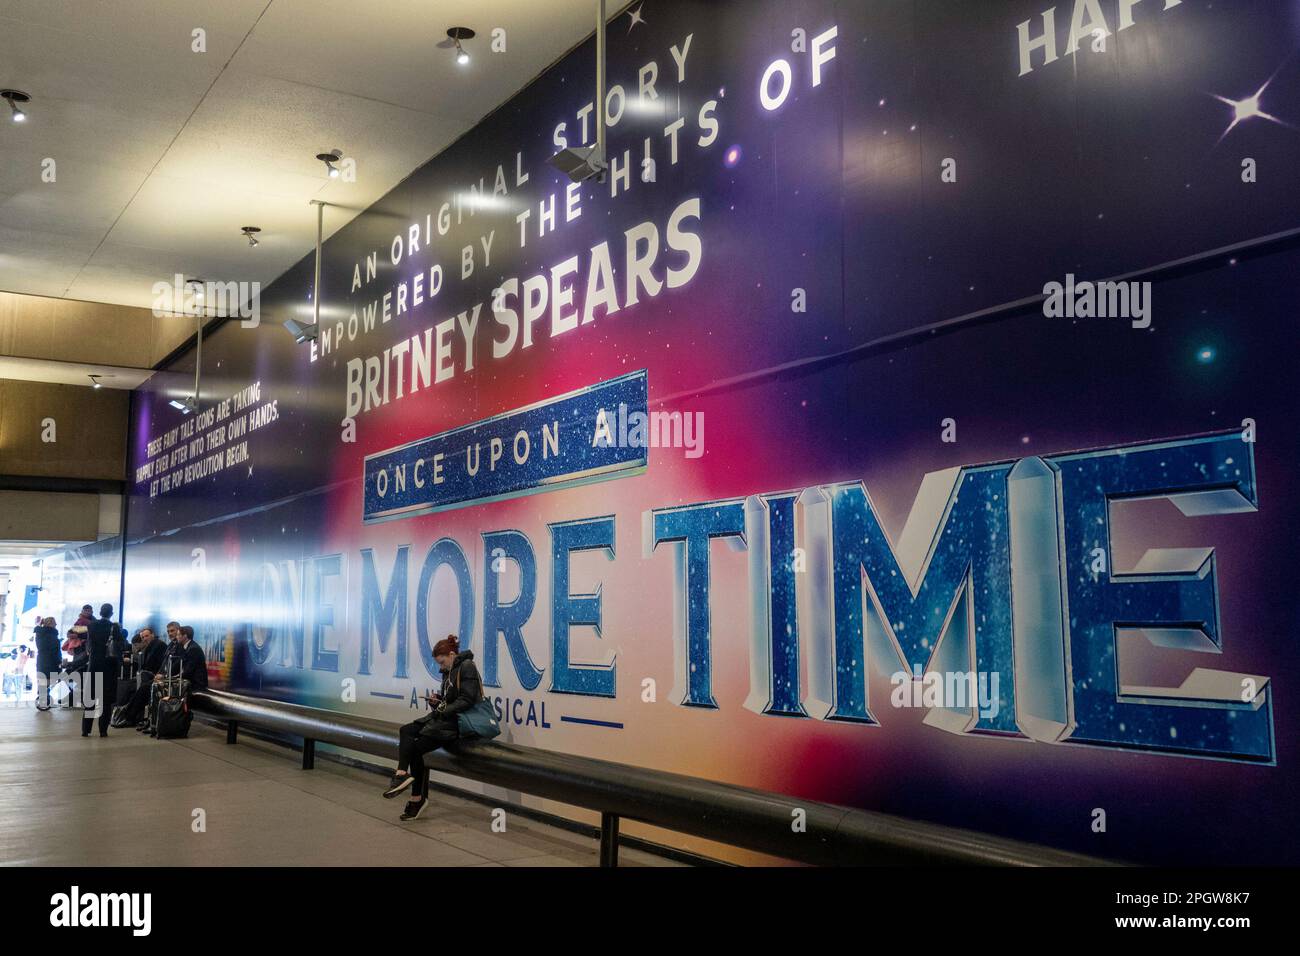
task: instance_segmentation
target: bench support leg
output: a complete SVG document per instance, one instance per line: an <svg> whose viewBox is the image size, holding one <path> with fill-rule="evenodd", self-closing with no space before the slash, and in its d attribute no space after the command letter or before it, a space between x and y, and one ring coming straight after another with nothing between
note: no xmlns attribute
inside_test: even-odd
<svg viewBox="0 0 1300 956"><path fill-rule="evenodd" d="M304 739L302 755L302 770L314 770L315 741L311 739Z"/></svg>
<svg viewBox="0 0 1300 956"><path fill-rule="evenodd" d="M236 744L237 740L238 722L233 720L227 722L226 744L231 745Z"/></svg>
<svg viewBox="0 0 1300 956"><path fill-rule="evenodd" d="M619 817L611 813L602 812L601 817L600 846L600 867L616 867L618 854Z"/></svg>

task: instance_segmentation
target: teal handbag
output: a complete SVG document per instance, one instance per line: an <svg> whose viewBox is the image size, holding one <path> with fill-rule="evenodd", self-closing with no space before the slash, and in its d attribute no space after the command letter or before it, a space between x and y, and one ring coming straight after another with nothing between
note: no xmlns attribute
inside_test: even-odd
<svg viewBox="0 0 1300 956"><path fill-rule="evenodd" d="M497 737L501 732L496 713L491 704L482 693L480 679L480 695L478 701L467 710L458 714L458 729L462 737L472 736L487 740ZM460 683L458 671L456 684L459 692Z"/></svg>

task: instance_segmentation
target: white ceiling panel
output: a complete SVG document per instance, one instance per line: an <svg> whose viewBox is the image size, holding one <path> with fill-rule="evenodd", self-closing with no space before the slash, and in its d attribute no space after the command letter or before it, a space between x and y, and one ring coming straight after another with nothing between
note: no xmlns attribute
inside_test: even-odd
<svg viewBox="0 0 1300 956"><path fill-rule="evenodd" d="M516 92L593 29L595 0L165 0L0 0L0 85L30 92L29 123L0 121L0 290L150 307L154 283L181 274L223 281L242 279L268 283L312 249L315 236L314 198L337 204L325 214L329 236ZM328 179L314 154L337 148L358 164L356 183ZM467 46L473 58L469 67L456 66L452 52L438 47L451 26L468 26L479 33ZM261 226L260 245L252 250L238 231L243 224ZM191 51L193 30L206 30L207 53ZM504 29L506 52L489 52L491 33ZM56 160L56 183L40 180L45 158Z"/></svg>

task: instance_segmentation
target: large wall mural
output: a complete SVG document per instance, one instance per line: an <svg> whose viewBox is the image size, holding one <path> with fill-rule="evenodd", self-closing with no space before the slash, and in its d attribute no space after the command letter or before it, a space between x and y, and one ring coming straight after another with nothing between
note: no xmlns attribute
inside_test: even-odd
<svg viewBox="0 0 1300 956"><path fill-rule="evenodd" d="M1300 197L1290 178L1300 159L1300 6L1111 0L981 4L648 0L610 23L609 170L603 182L571 183L546 163L557 150L594 140L594 43L581 46L325 243L320 290L308 257L204 341L199 411L183 413L194 355L157 374L134 398L124 614L129 625L173 617L197 626L218 687L404 722L437 680L430 647L449 632L474 651L511 740L922 818L1139 862L1294 862L1295 711L1286 691L1300 679L1290 486L1297 456L1294 301ZM310 320L318 293L318 340L296 345L281 323Z"/></svg>

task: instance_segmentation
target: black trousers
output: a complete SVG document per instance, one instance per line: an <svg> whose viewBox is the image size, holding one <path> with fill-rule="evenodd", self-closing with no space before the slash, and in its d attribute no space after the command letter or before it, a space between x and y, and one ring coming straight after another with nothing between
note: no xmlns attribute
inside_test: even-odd
<svg viewBox="0 0 1300 956"><path fill-rule="evenodd" d="M413 795L424 797L428 778L423 756L459 738L458 722L454 716L449 718L435 716L424 722L414 722L401 726L399 733L399 770L409 772L414 778Z"/></svg>
<svg viewBox="0 0 1300 956"><path fill-rule="evenodd" d="M122 714L123 721L130 724L138 723L144 714L150 702L150 698L153 685L151 681L146 681L140 686L136 688L131 697L123 709Z"/></svg>
<svg viewBox="0 0 1300 956"><path fill-rule="evenodd" d="M84 683L83 698L83 707L92 701L99 706L100 712L98 718L99 730L102 735L107 733L116 696L117 674L113 672L93 674L88 672L81 676ZM87 736L90 732L96 720L93 716L82 718L82 734Z"/></svg>

